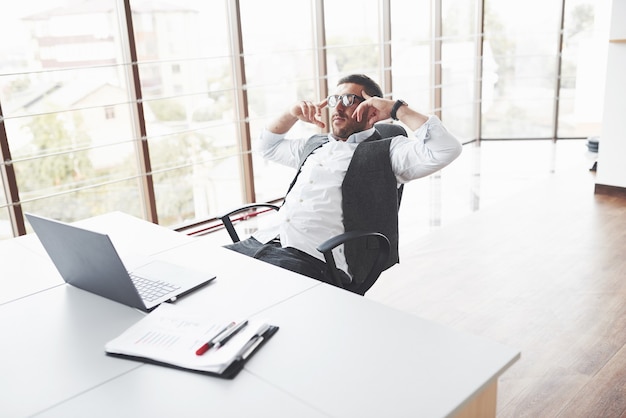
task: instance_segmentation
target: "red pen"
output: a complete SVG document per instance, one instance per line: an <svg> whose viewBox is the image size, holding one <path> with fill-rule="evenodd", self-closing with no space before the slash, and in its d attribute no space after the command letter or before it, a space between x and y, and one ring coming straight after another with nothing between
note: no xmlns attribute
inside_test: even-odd
<svg viewBox="0 0 626 418"><path fill-rule="evenodd" d="M200 356L207 352L215 343L218 337L220 336L235 325L236 324L234 321L229 324L223 328L214 336L211 339L196 350L196 355Z"/></svg>

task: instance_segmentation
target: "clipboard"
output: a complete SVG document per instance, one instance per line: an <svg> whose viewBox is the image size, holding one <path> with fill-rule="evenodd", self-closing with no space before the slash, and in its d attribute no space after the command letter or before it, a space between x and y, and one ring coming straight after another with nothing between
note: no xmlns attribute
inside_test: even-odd
<svg viewBox="0 0 626 418"><path fill-rule="evenodd" d="M201 370L185 367L162 361L155 360L147 357L110 352L106 352L107 356L119 358L172 368L185 371L207 375L225 379L232 379L236 377L239 372L243 369L247 361L279 330L278 326L270 325L264 333L260 334L263 339L256 345L249 352L237 357L221 372L217 372Z"/></svg>
<svg viewBox="0 0 626 418"><path fill-rule="evenodd" d="M163 304L105 344L105 353L110 356L180 369L228 379L234 378L243 368L246 362L278 331L279 327L271 324L265 319L257 318L238 321L226 321L207 318L206 314L191 311L172 304ZM198 349L214 339L218 342L206 350Z"/></svg>

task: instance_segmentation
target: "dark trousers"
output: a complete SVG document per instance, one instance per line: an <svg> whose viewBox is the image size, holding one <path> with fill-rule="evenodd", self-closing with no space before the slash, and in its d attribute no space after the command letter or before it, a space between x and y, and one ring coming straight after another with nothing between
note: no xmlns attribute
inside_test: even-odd
<svg viewBox="0 0 626 418"><path fill-rule="evenodd" d="M266 262L286 269L324 282L332 284L330 275L326 263L310 255L295 248L289 247L280 247L280 243L277 239L264 245L254 238L252 237L223 247ZM344 272L341 278L349 281L348 277Z"/></svg>

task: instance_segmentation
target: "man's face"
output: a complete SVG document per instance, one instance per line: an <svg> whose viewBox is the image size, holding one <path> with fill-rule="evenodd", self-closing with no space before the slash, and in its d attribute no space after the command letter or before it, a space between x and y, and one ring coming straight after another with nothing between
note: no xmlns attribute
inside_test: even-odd
<svg viewBox="0 0 626 418"><path fill-rule="evenodd" d="M345 140L354 133L360 132L367 129L367 112L364 113L361 121L359 123L353 116L354 110L362 101L362 93L363 87L357 84L349 83L338 85L334 94L339 95L353 94L361 98L355 98L351 105L345 106L340 99L335 108L331 108L331 131L335 138L341 140Z"/></svg>

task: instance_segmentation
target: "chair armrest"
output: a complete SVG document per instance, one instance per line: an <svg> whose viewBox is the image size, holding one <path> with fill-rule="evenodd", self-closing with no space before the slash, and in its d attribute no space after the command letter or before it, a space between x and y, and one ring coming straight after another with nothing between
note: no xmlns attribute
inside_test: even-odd
<svg viewBox="0 0 626 418"><path fill-rule="evenodd" d="M337 286L362 295L374 284L383 270L388 260L390 252L390 243L386 236L380 233L364 231L350 231L338 235L329 239L316 248L323 254L334 281ZM378 256L371 269L363 281L359 283L343 283L340 278L332 252L333 249L348 242L365 237L371 237L377 240L379 247Z"/></svg>
<svg viewBox="0 0 626 418"><path fill-rule="evenodd" d="M232 216L244 212L249 211L253 209L264 208L270 209L278 211L279 210L279 206L273 204L265 203L253 203L240 207L220 216L219 217L227 231L233 243L241 241L237 233L234 228ZM244 220L250 217L250 213L249 215L240 217L238 220ZM255 213L254 217L255 215L259 213Z"/></svg>

